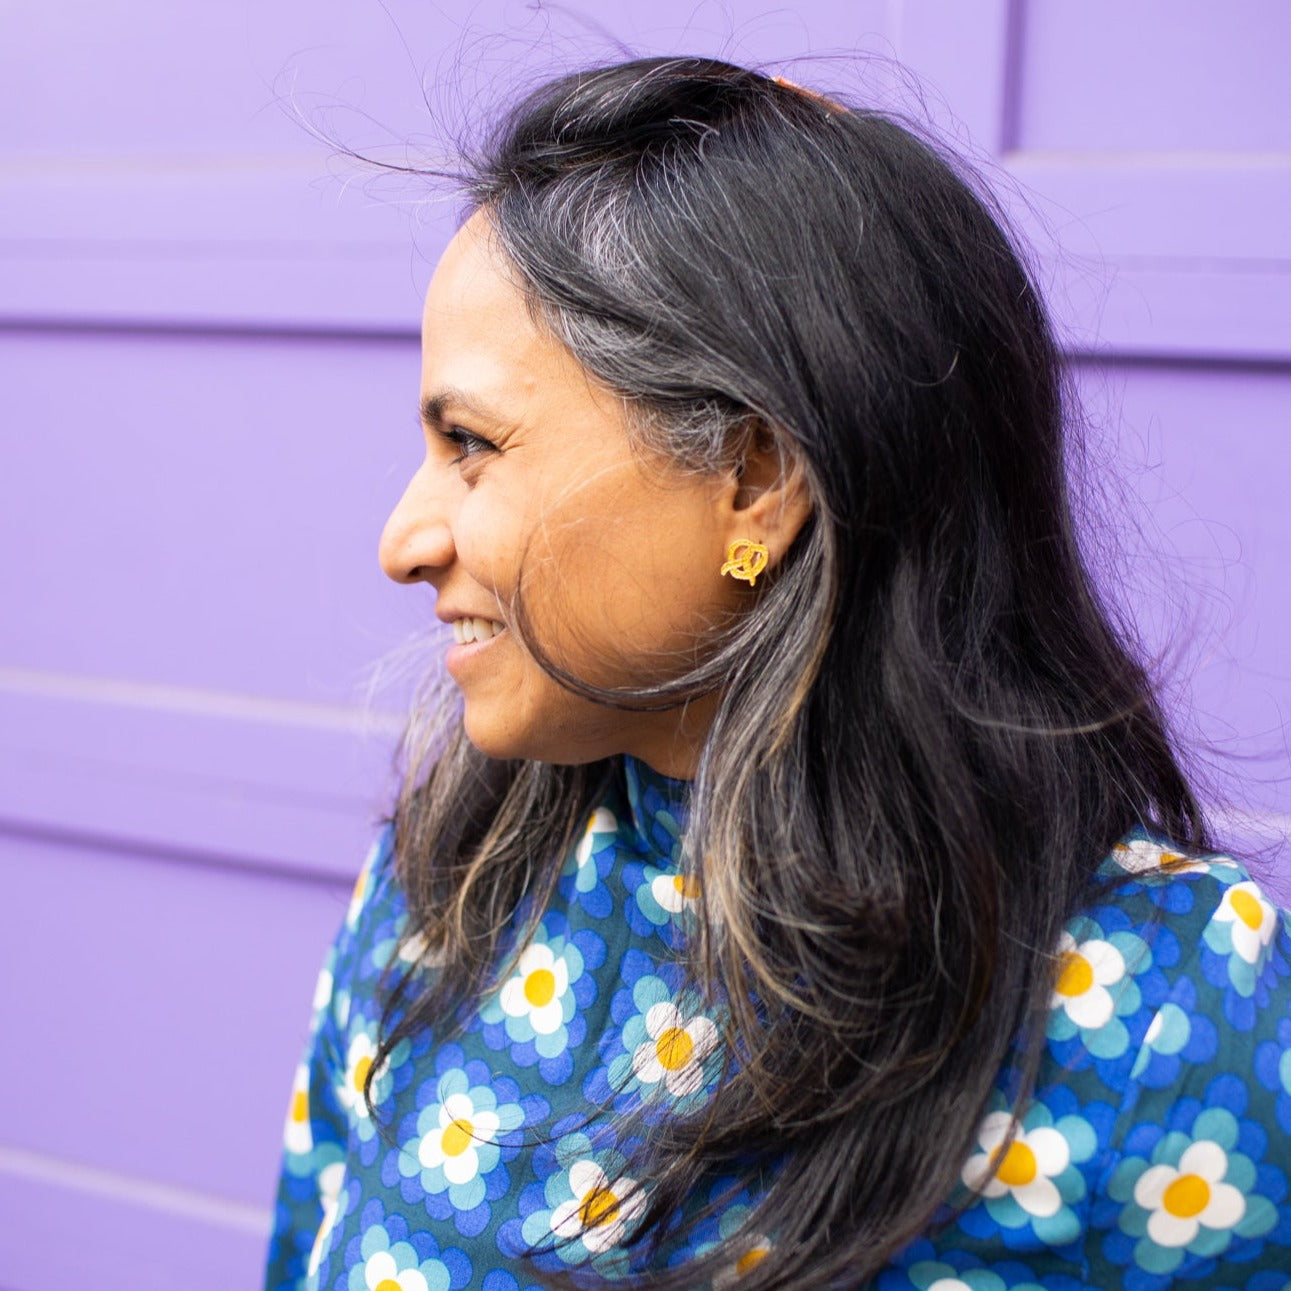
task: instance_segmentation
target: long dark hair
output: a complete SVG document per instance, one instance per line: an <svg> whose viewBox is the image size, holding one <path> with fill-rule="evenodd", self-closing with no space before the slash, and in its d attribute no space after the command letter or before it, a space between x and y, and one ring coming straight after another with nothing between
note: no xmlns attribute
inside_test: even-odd
<svg viewBox="0 0 1291 1291"><path fill-rule="evenodd" d="M466 185L472 208L486 212L537 313L594 377L622 396L640 441L694 469L729 463L738 436L768 436L809 482L815 513L782 564L696 670L613 693L561 674L566 685L615 705L657 705L716 690L721 701L694 780L683 864L702 889L705 917L686 961L707 998L727 1001L730 1073L701 1114L648 1126L631 1176L653 1181L637 1240L669 1237L682 1207L720 1170L766 1184L750 1225L696 1264L643 1276L641 1285L683 1289L743 1253L750 1231L774 1235L774 1249L740 1280L750 1291L863 1282L928 1225L955 1189L986 1099L1011 1051L1020 1100L1034 1081L1060 928L1089 895L1100 862L1128 828L1141 823L1197 848L1207 842L1198 806L1172 751L1152 689L1083 566L1070 504L1064 451L1071 424L1052 330L1032 282L977 181L934 145L880 112L846 107L722 61L667 57L566 75L524 98L471 163ZM389 1006L382 1051L426 1023L448 1029L490 987L526 937L508 930L525 895L535 923L552 891L564 847L614 767L492 762L418 714L396 820L397 862L411 902L409 936L422 935L442 968L421 994L403 980Z"/></svg>

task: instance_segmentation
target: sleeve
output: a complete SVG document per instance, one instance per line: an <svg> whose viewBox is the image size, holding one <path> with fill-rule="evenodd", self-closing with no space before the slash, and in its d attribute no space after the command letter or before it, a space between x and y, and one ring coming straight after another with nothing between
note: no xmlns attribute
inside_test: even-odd
<svg viewBox="0 0 1291 1291"><path fill-rule="evenodd" d="M1193 885L1201 935L1183 946L1167 994L1156 1009L1133 1065L1112 1137L1112 1148L1092 1196L1087 1237L1088 1278L1093 1285L1148 1289L1172 1285L1177 1278L1193 1288L1281 1291L1291 1260L1291 928L1287 918L1239 868L1217 868Z"/></svg>
<svg viewBox="0 0 1291 1291"><path fill-rule="evenodd" d="M351 991L362 950L364 917L379 885L374 877L385 868L392 851L391 831L387 829L373 846L357 878L344 921L327 954L316 985L312 1019L304 1054L295 1074L284 1132L283 1153L265 1276L265 1291L303 1291L317 1267L319 1255L335 1218L344 1180L350 1127L349 1116L341 1096L346 1074L345 1038Z"/></svg>

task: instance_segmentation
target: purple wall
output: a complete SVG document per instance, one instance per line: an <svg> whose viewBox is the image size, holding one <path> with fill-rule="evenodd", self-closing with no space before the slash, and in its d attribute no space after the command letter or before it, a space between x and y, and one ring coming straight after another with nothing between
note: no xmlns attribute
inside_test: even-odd
<svg viewBox="0 0 1291 1291"><path fill-rule="evenodd" d="M282 1119L315 969L389 789L389 752L408 673L396 660L370 700L371 664L428 629L430 597L385 584L374 561L380 522L419 455L414 407L420 296L452 209L358 179L275 104L276 93L354 145L380 149L422 131L421 73L432 102L451 112L533 72L606 52L569 19L558 36L521 0L467 4L67 1L11 13L0 50L0 118L12 123L0 172L0 605L0 872L3 888L0 1097L11 1111L0 1134L0 1285L8 1291L254 1287L258 1276ZM1103 518L1121 537L1133 610L1192 738L1213 745L1209 798L1248 846L1264 846L1282 895L1291 894L1291 859L1276 860L1291 814L1288 749L1291 520L1280 486L1291 457L1291 123L1282 76L1291 12L1277 0L1253 0L1236 11L1191 0L1081 3L804 0L796 9L660 0L648 25L626 1L597 8L597 19L644 52L695 51L773 62L791 51L865 49L902 58L925 80L932 115L956 139L995 159L995 178L1036 252L1090 410L1092 458L1122 479ZM828 59L780 68L808 82L915 105L910 90L880 64L863 77Z"/></svg>

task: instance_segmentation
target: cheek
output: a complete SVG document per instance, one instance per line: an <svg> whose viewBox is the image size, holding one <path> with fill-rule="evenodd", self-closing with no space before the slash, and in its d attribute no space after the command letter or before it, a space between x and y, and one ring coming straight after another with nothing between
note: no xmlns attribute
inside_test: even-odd
<svg viewBox="0 0 1291 1291"><path fill-rule="evenodd" d="M502 504L490 493L477 489L461 501L454 527L454 541L458 560L475 581L495 592L505 602L515 589L526 540L523 523L512 508Z"/></svg>
<svg viewBox="0 0 1291 1291"><path fill-rule="evenodd" d="M645 512L623 509L600 525L589 524L582 540L569 543L558 561L563 577L554 601L582 626L587 640L600 642L607 655L649 673L675 673L717 633L730 625L731 616L747 603L744 588L721 576L721 545L707 516L693 507L660 505Z"/></svg>

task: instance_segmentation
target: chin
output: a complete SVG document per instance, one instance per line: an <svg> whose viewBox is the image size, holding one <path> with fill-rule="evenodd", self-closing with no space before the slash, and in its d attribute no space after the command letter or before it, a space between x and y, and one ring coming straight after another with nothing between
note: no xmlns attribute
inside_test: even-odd
<svg viewBox="0 0 1291 1291"><path fill-rule="evenodd" d="M618 751L616 742L603 739L581 739L561 733L554 721L536 721L517 726L511 723L494 721L477 712L473 714L468 703L463 716L463 726L467 738L483 755L496 760L528 760L560 765L582 765L610 756Z"/></svg>
<svg viewBox="0 0 1291 1291"><path fill-rule="evenodd" d="M504 722L500 722L472 713L469 703L464 714L463 724L466 736L481 753L495 760L518 760L563 761L567 759L552 756L551 741L541 739L536 732Z"/></svg>
<svg viewBox="0 0 1291 1291"><path fill-rule="evenodd" d="M495 724L472 719L468 708L463 720L463 728L468 739L475 748L488 757L499 760L509 760L529 758L533 755L528 751L528 742L520 738L516 732L500 731Z"/></svg>

